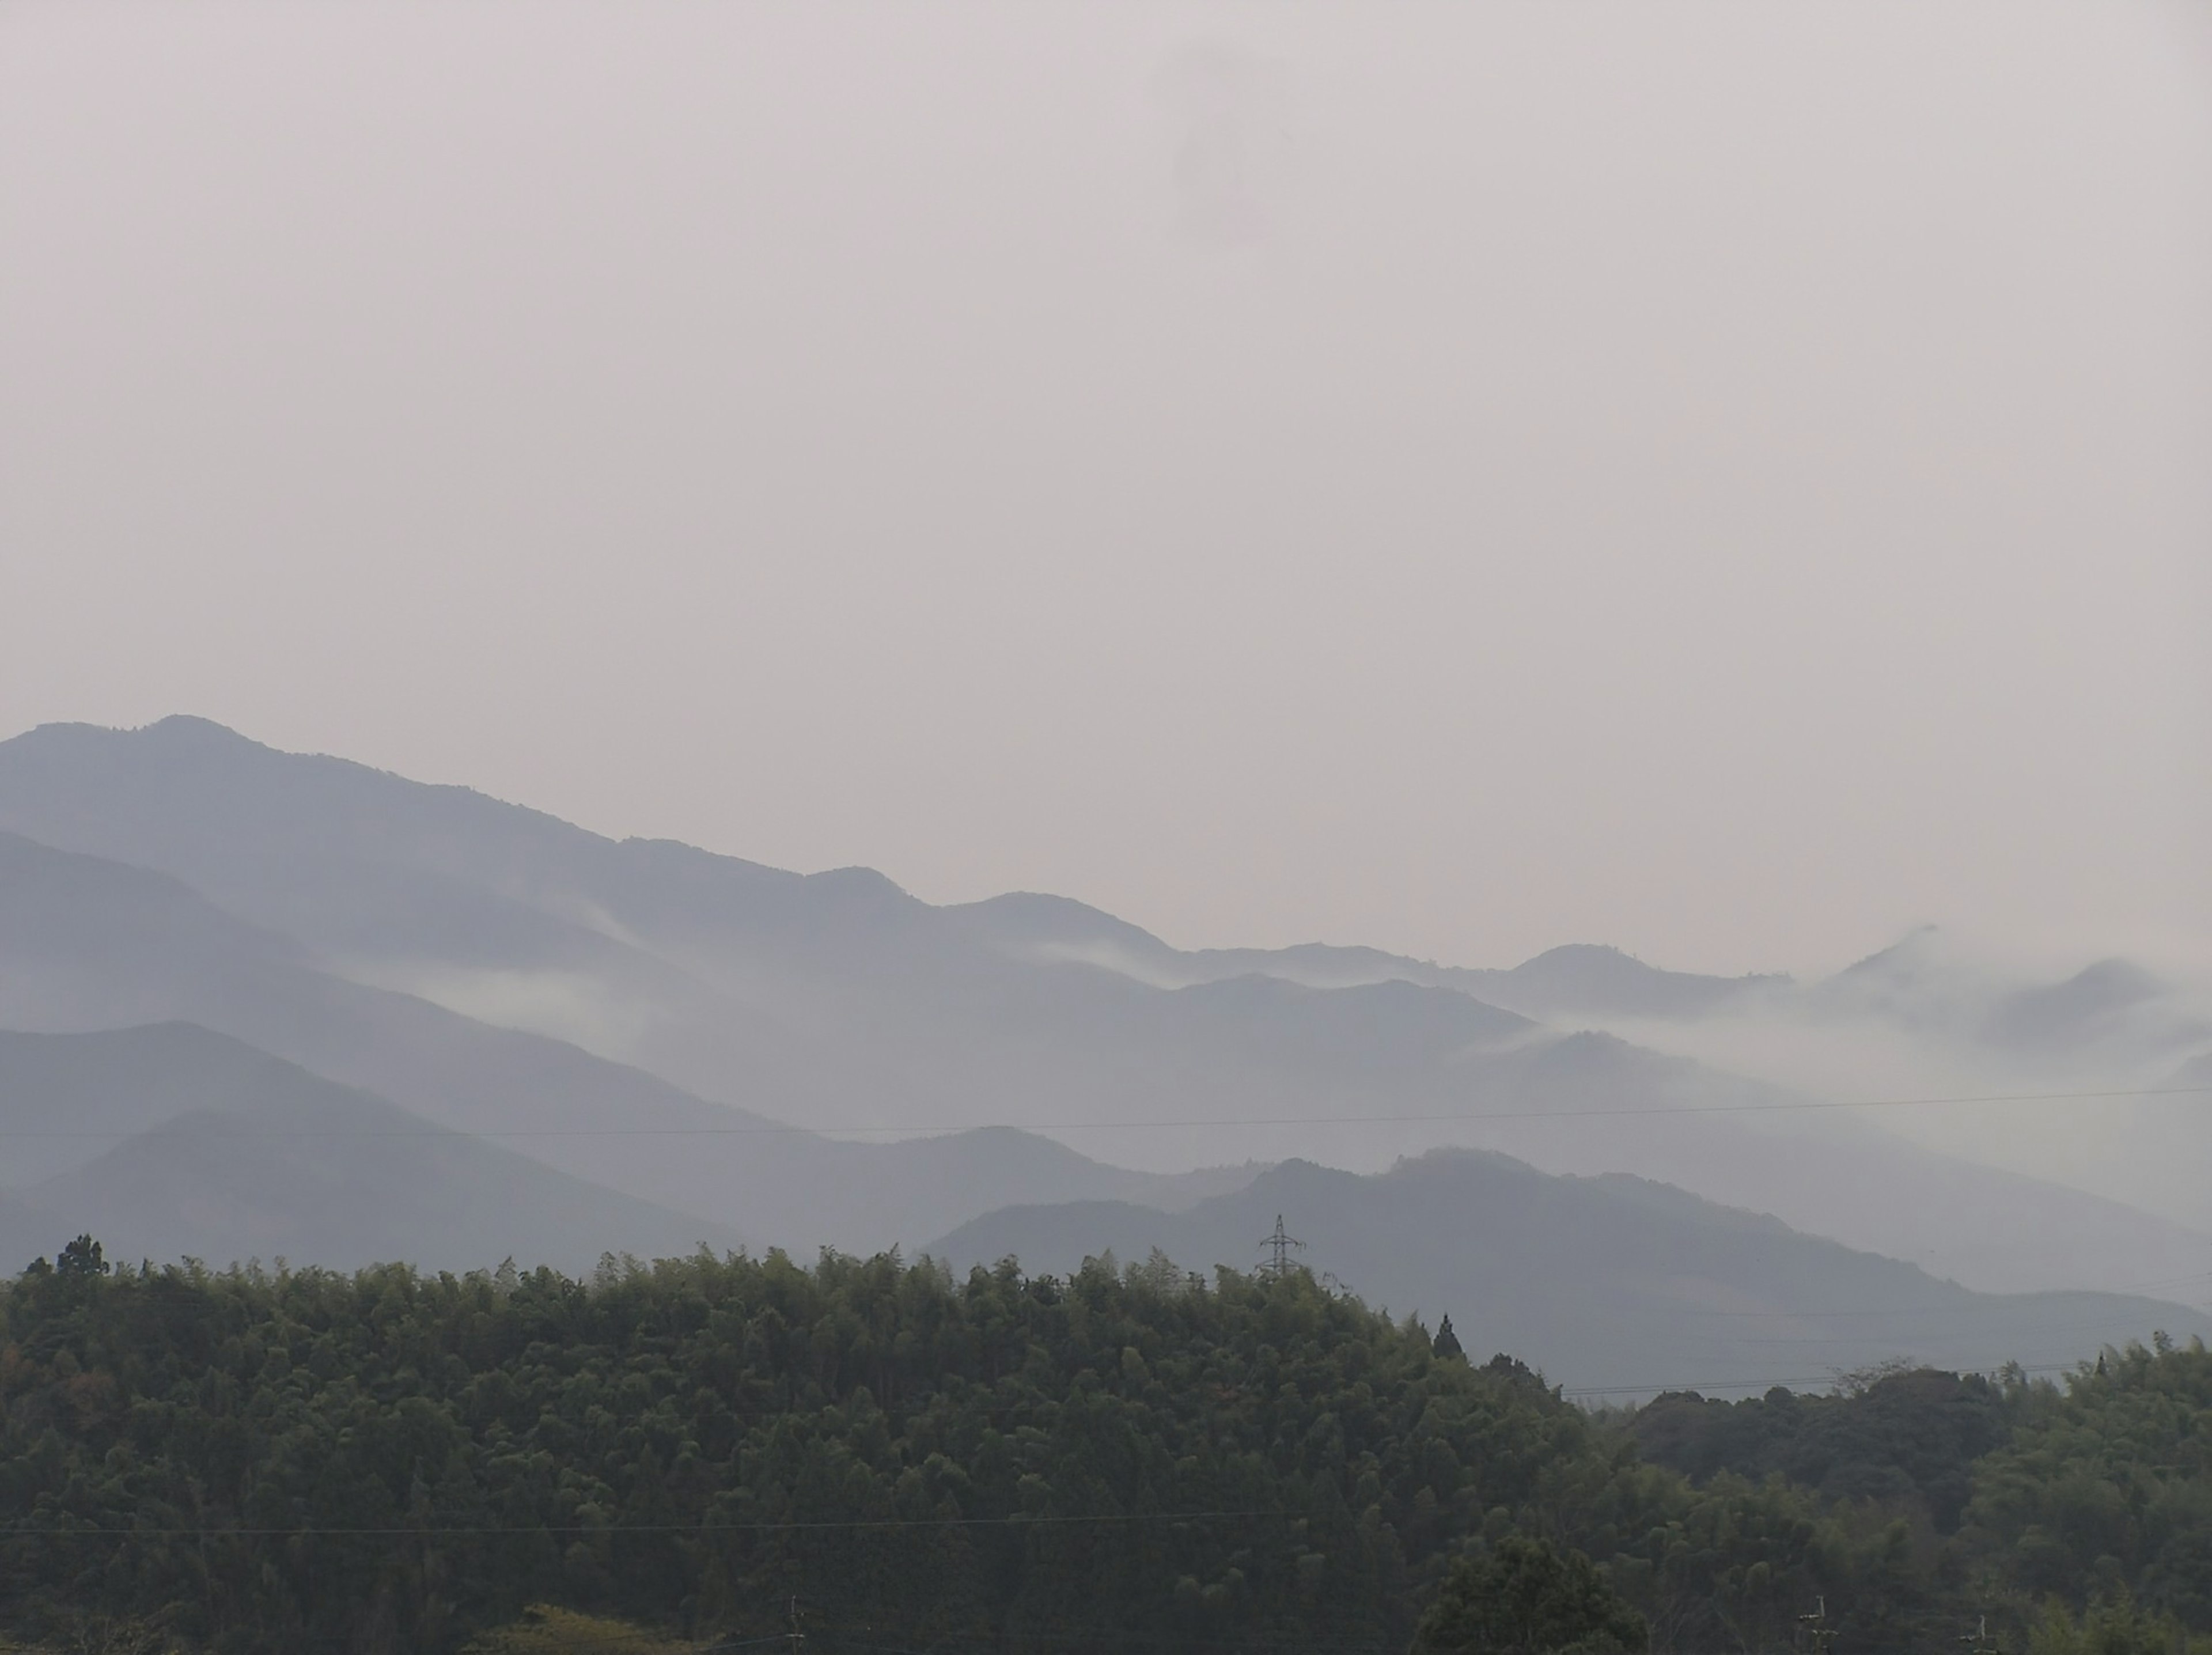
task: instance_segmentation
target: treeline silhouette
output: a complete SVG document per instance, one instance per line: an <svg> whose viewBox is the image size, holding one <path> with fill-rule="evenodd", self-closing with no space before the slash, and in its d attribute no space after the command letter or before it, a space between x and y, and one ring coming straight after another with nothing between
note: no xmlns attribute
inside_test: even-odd
<svg viewBox="0 0 2212 1655"><path fill-rule="evenodd" d="M745 1644L802 1629L808 1654L970 1651L1404 1651L1448 1577L1525 1537L1593 1559L1661 1651L1790 1649L1823 1597L1838 1652L1954 1649L1983 1615L2012 1648L2134 1655L2212 1627L2212 1361L2200 1348L2118 1353L2064 1384L1897 1373L1846 1395L1723 1404L1674 1397L1640 1412L1592 1415L1510 1358L1479 1365L1297 1271L1200 1280L1158 1256L1124 1269L1105 1258L1065 1280L878 1258L607 1260L591 1281L510 1267L468 1275L108 1266L88 1237L18 1276L0 1298L0 1614L15 1638L54 1647L440 1652L538 1628L630 1622L672 1642Z"/></svg>

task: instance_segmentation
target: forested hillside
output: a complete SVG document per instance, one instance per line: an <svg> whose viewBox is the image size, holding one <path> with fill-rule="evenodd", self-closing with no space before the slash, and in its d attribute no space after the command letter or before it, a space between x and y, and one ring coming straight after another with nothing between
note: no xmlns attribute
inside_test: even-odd
<svg viewBox="0 0 2212 1655"><path fill-rule="evenodd" d="M2200 1342L2179 1349L2161 1334L2150 1350L2108 1351L2057 1386L1919 1371L1871 1375L1829 1396L1797 1396L1782 1390L1732 1403L1685 1394L1663 1396L1626 1417L1644 1457L1714 1488L1740 1478L1784 1479L1835 1501L1866 1501L1905 1517L1913 1530L1947 1537L1942 1568L1991 1602L2045 1605L2034 1627L2038 1655L2065 1655L2077 1646L2114 1652L2168 1647L2174 1625L2212 1628L2212 1360ZM2094 1610L2086 1628L2072 1625L2068 1610L2089 1603Z"/></svg>
<svg viewBox="0 0 2212 1655"><path fill-rule="evenodd" d="M544 1271L470 1275L108 1270L88 1242L18 1278L0 1307L0 1601L17 1637L61 1645L124 1629L144 1649L446 1651L518 1622L532 1604L633 1622L693 1644L781 1634L795 1596L813 1652L1101 1649L1402 1650L1451 1564L1523 1533L1589 1555L1666 1651L1785 1648L1820 1594L1847 1650L1947 1649L1986 1611L1996 1627L2057 1637L2040 1600L2141 1603L2212 1630L2212 1488L2204 1458L2212 1364L2200 1349L2129 1354L2061 1392L2015 1378L1989 1389L2002 1439L1972 1467L1963 1524L1946 1536L1913 1500L1645 1463L1630 1431L1578 1409L1510 1359L1471 1364L1304 1275L1196 1281L1161 1258L1121 1273L1097 1263L1065 1279L830 1257L806 1270L778 1256L607 1264L588 1282Z"/></svg>
<svg viewBox="0 0 2212 1655"><path fill-rule="evenodd" d="M1778 1386L1765 1396L1731 1402L1686 1392L1663 1396L1633 1413L1630 1425L1645 1457L1703 1481L1727 1471L1758 1482L1777 1475L1829 1498L1870 1500L1919 1509L1939 1534L1955 1532L1972 1491L1975 1461L2005 1441L2033 1391L2023 1386L2006 1387L1983 1377L1921 1369L1868 1375L1865 1382L1828 1396L1796 1394Z"/></svg>

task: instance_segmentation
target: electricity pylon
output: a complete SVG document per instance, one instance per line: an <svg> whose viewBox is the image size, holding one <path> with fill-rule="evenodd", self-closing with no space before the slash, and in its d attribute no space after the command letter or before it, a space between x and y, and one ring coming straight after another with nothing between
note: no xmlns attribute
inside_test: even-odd
<svg viewBox="0 0 2212 1655"><path fill-rule="evenodd" d="M1290 1254L1292 1249L1303 1250L1306 1244L1285 1232L1282 1214L1278 1213L1272 1233L1262 1240L1260 1246L1272 1252L1272 1262L1262 1266L1262 1271L1279 1280L1286 1277L1291 1267Z"/></svg>

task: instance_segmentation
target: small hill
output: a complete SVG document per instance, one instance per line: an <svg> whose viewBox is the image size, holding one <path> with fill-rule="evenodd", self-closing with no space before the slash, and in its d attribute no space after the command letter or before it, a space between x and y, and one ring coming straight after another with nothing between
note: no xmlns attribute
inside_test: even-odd
<svg viewBox="0 0 2212 1655"><path fill-rule="evenodd" d="M1776 975L1731 978L1668 970L1651 966L1612 946L1577 943L1553 948L1507 970L1468 970L1452 973L1470 991L1500 1005L1542 1019L1607 1016L1684 1019L1706 1015L1750 994L1788 987L1790 979Z"/></svg>
<svg viewBox="0 0 2212 1655"><path fill-rule="evenodd" d="M736 1243L734 1232L569 1177L496 1145L440 1128L389 1103L197 1026L175 1024L106 1032L46 1035L0 1032L0 1143L6 1145L7 1191L0 1196L0 1263L15 1269L82 1232L101 1236L116 1256L164 1261L194 1256L218 1265L254 1257L340 1268L399 1259L435 1269L488 1268L511 1256L586 1269L604 1251L659 1255Z"/></svg>
<svg viewBox="0 0 2212 1655"><path fill-rule="evenodd" d="M1277 1214L1304 1244L1297 1259L1393 1311L1450 1315L1470 1355L1509 1351L1579 1390L1635 1393L1825 1384L1830 1373L1901 1355L1958 1369L2070 1360L2105 1342L2212 1330L2203 1314L2156 1300L2100 1293L1980 1294L1904 1263L1795 1232L1774 1218L1705 1201L1669 1186L1626 1176L1553 1177L1503 1154L1440 1150L1368 1177L1294 1161L1177 1215L1112 1202L1012 1208L957 1228L931 1247L957 1269L1013 1256L1028 1269L1065 1274L1109 1250L1127 1263L1158 1250L1184 1267L1252 1269Z"/></svg>

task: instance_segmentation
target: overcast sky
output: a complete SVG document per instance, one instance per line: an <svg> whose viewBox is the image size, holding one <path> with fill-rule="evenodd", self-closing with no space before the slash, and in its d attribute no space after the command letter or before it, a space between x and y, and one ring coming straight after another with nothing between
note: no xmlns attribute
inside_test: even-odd
<svg viewBox="0 0 2212 1655"><path fill-rule="evenodd" d="M2084 948L2203 946L2212 914L2212 9L2129 4L1194 5L39 5L0 9L0 729L199 711L264 739L482 787L611 832L665 835L801 869L865 861L935 901L1032 887L1091 899L1185 944L1355 940L1480 964L1584 939L1704 969L1817 968L1879 946L1914 921Z"/></svg>

